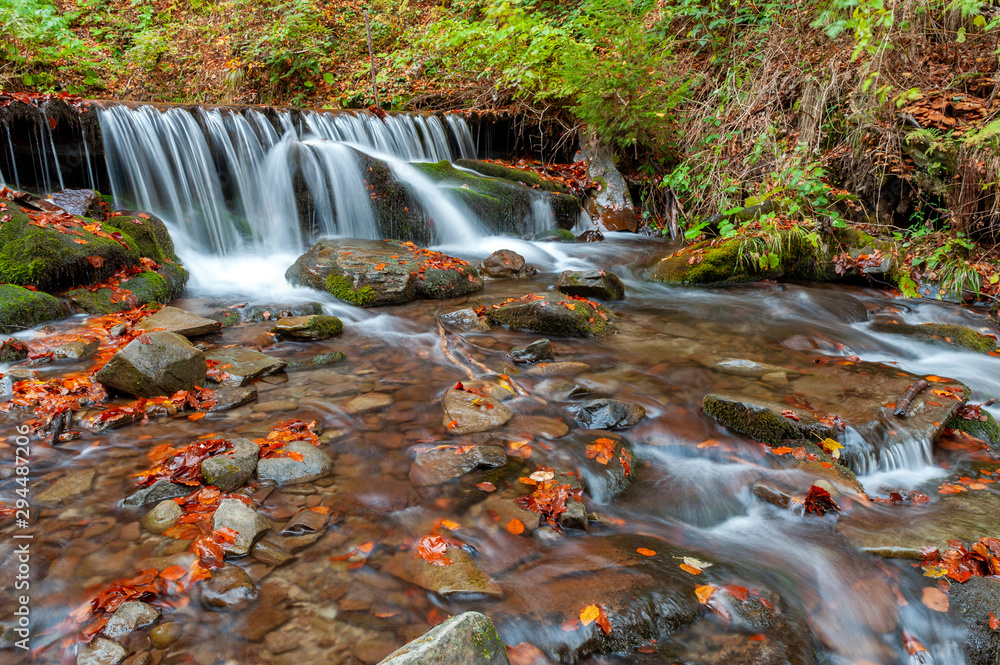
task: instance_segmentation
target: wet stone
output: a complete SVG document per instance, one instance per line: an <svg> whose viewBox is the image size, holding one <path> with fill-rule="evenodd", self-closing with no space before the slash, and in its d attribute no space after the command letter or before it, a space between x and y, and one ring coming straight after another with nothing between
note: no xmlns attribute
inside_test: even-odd
<svg viewBox="0 0 1000 665"><path fill-rule="evenodd" d="M225 547L228 554L239 556L247 554L255 541L270 528L266 519L238 499L223 499L213 517L213 529L231 528L237 532L235 542Z"/></svg>
<svg viewBox="0 0 1000 665"><path fill-rule="evenodd" d="M166 306L156 313L141 320L134 328L141 330L148 331L160 329L187 337L199 336L218 332L222 327L219 322L199 316L176 307Z"/></svg>
<svg viewBox="0 0 1000 665"><path fill-rule="evenodd" d="M625 288L621 280L615 273L605 270L593 270L589 271L564 271L559 275L556 285L556 290L567 295L576 296L584 298L594 298L606 300L620 300L624 298Z"/></svg>
<svg viewBox="0 0 1000 665"><path fill-rule="evenodd" d="M29 348L25 343L14 338L9 338L0 342L0 362L9 363L17 362L26 359L29 354Z"/></svg>
<svg viewBox="0 0 1000 665"><path fill-rule="evenodd" d="M584 427L591 429L613 430L620 429L625 429L638 423L645 415L645 410L641 405L628 401L609 399L597 399L589 402L579 407L576 413L577 421Z"/></svg>
<svg viewBox="0 0 1000 665"><path fill-rule="evenodd" d="M714 363L713 367L721 371L742 376L761 378L765 376L777 374L792 375L799 373L793 370L744 359L725 359Z"/></svg>
<svg viewBox="0 0 1000 665"><path fill-rule="evenodd" d="M475 445L471 449L459 451L453 448L438 449L416 454L408 475L412 483L417 486L430 486L443 484L461 476L474 469L482 467L493 468L503 466L508 461L504 450L501 446L487 445Z"/></svg>
<svg viewBox="0 0 1000 665"><path fill-rule="evenodd" d="M592 366L583 362L561 361L563 362L553 362L541 363L534 366L527 370L529 374L549 377L553 376L570 375L575 375L590 370Z"/></svg>
<svg viewBox="0 0 1000 665"><path fill-rule="evenodd" d="M554 356L551 341L547 339L539 339L525 346L513 347L508 355L513 362L521 364L528 364L545 361L554 361Z"/></svg>
<svg viewBox="0 0 1000 665"><path fill-rule="evenodd" d="M123 661L122 661L121 665L149 665L152 661L152 654L148 651L143 650L132 654Z"/></svg>
<svg viewBox="0 0 1000 665"><path fill-rule="evenodd" d="M425 634L400 648L381 661L380 665L423 665L429 663L440 665L509 665L505 646L499 639L492 621L483 614L476 612L466 612L453 617L433 628Z"/></svg>
<svg viewBox="0 0 1000 665"><path fill-rule="evenodd" d="M331 352L329 353L321 354L304 359L289 361L285 369L306 369L333 365L343 361L345 358L345 354L341 352Z"/></svg>
<svg viewBox="0 0 1000 665"><path fill-rule="evenodd" d="M95 374L95 379L107 387L140 397L150 397L172 394L180 390L187 390L204 385L207 371L206 356L183 337L175 333L158 331L149 333L134 340L115 354L107 364Z"/></svg>
<svg viewBox="0 0 1000 665"><path fill-rule="evenodd" d="M965 643L966 654L971 665L991 665L997 662L1000 652L1000 633L989 626L991 613L995 616L1000 605L1000 582L990 578L980 577L972 577L964 583L951 585L949 612L957 615L968 630L968 637Z"/></svg>
<svg viewBox="0 0 1000 665"><path fill-rule="evenodd" d="M260 451L260 446L251 440L243 438L231 439L232 449L224 453L207 458L201 464L200 470L202 478L206 485L214 485L224 492L230 492L242 486L252 476L257 464Z"/></svg>
<svg viewBox="0 0 1000 665"><path fill-rule="evenodd" d="M128 652L125 648L113 641L103 637L97 636L89 645L81 644L78 648L76 661L77 665L116 665L124 659Z"/></svg>
<svg viewBox="0 0 1000 665"><path fill-rule="evenodd" d="M543 416L520 416L516 416L507 426L508 430L521 434L535 436L547 439L557 439L569 433L569 427L561 420Z"/></svg>
<svg viewBox="0 0 1000 665"><path fill-rule="evenodd" d="M458 434L464 434L487 431L505 424L512 418L513 414L506 406L489 397L483 397L463 390L449 389L443 397L443 423L449 433Z"/></svg>
<svg viewBox="0 0 1000 665"><path fill-rule="evenodd" d="M314 301L299 303L271 304L261 304L249 305L239 310L244 320L249 322L276 321L284 318L302 316L319 315L323 313L322 304Z"/></svg>
<svg viewBox="0 0 1000 665"><path fill-rule="evenodd" d="M445 566L432 565L420 557L415 558L413 552L399 552L386 563L382 570L403 580L444 596L459 595L484 596L498 598L503 596L503 591L489 576L480 569L470 555L463 548L449 547L444 554L453 563Z"/></svg>
<svg viewBox="0 0 1000 665"><path fill-rule="evenodd" d="M601 304L589 301L564 299L550 293L534 293L510 302L505 302L486 308L485 315L493 324L504 325L512 329L542 334L575 337L602 337L613 330L617 316Z"/></svg>
<svg viewBox="0 0 1000 665"><path fill-rule="evenodd" d="M199 599L202 605L207 609L215 611L241 611L252 605L258 596L258 588L244 569L234 564L226 564L222 567L213 570L211 577L200 582L198 588Z"/></svg>
<svg viewBox="0 0 1000 665"><path fill-rule="evenodd" d="M94 354L99 349L99 344L97 340L90 338L83 338L62 344L53 349L53 354L55 358L64 359L80 359L88 357Z"/></svg>
<svg viewBox="0 0 1000 665"><path fill-rule="evenodd" d="M388 394L371 392L358 395L350 399L340 406L344 411L350 414L360 414L384 408L393 403L393 398Z"/></svg>
<svg viewBox="0 0 1000 665"><path fill-rule="evenodd" d="M254 350L240 347L217 349L206 354L206 358L217 363L220 374L219 383L229 386L245 386L255 379L271 375L281 371L287 364L284 360L272 357Z"/></svg>
<svg viewBox="0 0 1000 665"><path fill-rule="evenodd" d="M496 251L484 260L478 267L480 273L484 279L500 280L509 279L519 279L529 277L537 273L537 269L526 264L523 256L511 250L503 249Z"/></svg>
<svg viewBox="0 0 1000 665"><path fill-rule="evenodd" d="M75 469L68 474L57 480L51 485L40 492L36 497L37 501L44 504L55 504L76 497L89 491L96 473L94 468L86 469Z"/></svg>
<svg viewBox="0 0 1000 665"><path fill-rule="evenodd" d="M243 387L218 388L213 391L215 403L209 410L211 412L223 411L239 407L255 400L258 398L258 389L254 386L247 386Z"/></svg>
<svg viewBox="0 0 1000 665"><path fill-rule="evenodd" d="M136 601L128 601L121 604L111 617L103 630L103 634L110 639L119 641L138 628L149 625L158 619L161 613L160 609L147 603Z"/></svg>
<svg viewBox="0 0 1000 665"><path fill-rule="evenodd" d="M440 322L449 328L462 332L488 332L492 329L489 322L484 316L481 316L471 309L463 309L441 315Z"/></svg>
<svg viewBox="0 0 1000 665"><path fill-rule="evenodd" d="M175 524L183 512L179 505L174 500L165 500L158 503L154 508L144 515L141 521L142 526L148 531L155 534L161 534Z"/></svg>
<svg viewBox="0 0 1000 665"><path fill-rule="evenodd" d="M176 641L181 635L183 631L182 624L175 622L166 622L158 625L151 629L149 635L151 644L154 648L163 649L168 647Z"/></svg>
<svg viewBox="0 0 1000 665"><path fill-rule="evenodd" d="M309 316L287 317L278 321L271 331L284 338L307 341L317 341L331 338L340 334L343 330L343 323L339 318L327 315L311 315Z"/></svg>
<svg viewBox="0 0 1000 665"><path fill-rule="evenodd" d="M140 489L135 492L124 499L123 505L127 507L143 506L158 503L164 500L176 498L185 497L191 494L193 488L183 485L174 483L164 480L159 480L148 487Z"/></svg>
<svg viewBox="0 0 1000 665"><path fill-rule="evenodd" d="M333 461L328 454L309 443L304 441L295 441L285 445L285 450L301 454L304 460L300 462L289 457L273 457L259 460L257 464L257 476L260 481L268 481L273 482L280 486L303 483L319 479L331 473L333 469Z"/></svg>

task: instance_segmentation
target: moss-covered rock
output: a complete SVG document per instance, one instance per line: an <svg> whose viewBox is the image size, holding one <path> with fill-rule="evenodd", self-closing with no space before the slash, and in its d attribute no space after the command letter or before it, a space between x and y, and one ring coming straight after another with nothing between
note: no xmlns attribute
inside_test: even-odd
<svg viewBox="0 0 1000 665"><path fill-rule="evenodd" d="M545 178L532 171L508 167L498 163L466 159L459 159L454 162L455 166L472 170L489 177L502 179L518 183L534 189L565 194L570 193L565 185Z"/></svg>
<svg viewBox="0 0 1000 665"><path fill-rule="evenodd" d="M121 232L129 245L137 250L141 256L149 258L161 264L179 261L175 253L174 245L166 226L162 220L148 213L138 212L115 213L104 223L104 227L110 227Z"/></svg>
<svg viewBox="0 0 1000 665"><path fill-rule="evenodd" d="M406 303L418 297L441 299L460 296L480 290L483 284L476 270L464 261L402 241L379 241L351 239L322 240L296 261L285 274L291 284L303 285L325 291L344 301L364 307Z"/></svg>
<svg viewBox="0 0 1000 665"><path fill-rule="evenodd" d="M601 304L581 299L562 299L559 295L548 293L536 293L487 307L483 313L491 323L504 325L513 329L538 333L574 337L602 337L613 330L617 316Z"/></svg>
<svg viewBox="0 0 1000 665"><path fill-rule="evenodd" d="M796 415L797 421L776 413L771 405L741 398L715 394L707 394L703 400L704 413L729 428L756 440L774 446L780 446L784 441L821 440L838 435L834 428L820 423L814 417L804 422Z"/></svg>
<svg viewBox="0 0 1000 665"><path fill-rule="evenodd" d="M115 297L115 291L109 288L90 289L80 288L69 291L64 294L77 309L93 315L104 315L124 311L137 305L156 304L166 304L182 294L188 278L188 272L178 264L167 264L154 271L145 271L120 282L119 289L131 292L131 298L124 300Z"/></svg>
<svg viewBox="0 0 1000 665"><path fill-rule="evenodd" d="M995 451L1000 450L1000 426L992 415L985 410L980 409L978 417L964 418L966 412L961 411L945 424L949 428L961 431L973 437L984 441Z"/></svg>
<svg viewBox="0 0 1000 665"><path fill-rule="evenodd" d="M142 253L123 237L124 245L116 240L96 235L78 226L72 226L66 234L52 226L41 227L31 223L29 215L17 205L9 205L7 214L11 217L0 226L0 281L23 286L31 285L43 291L52 292L78 285L85 285L106 279L120 269L138 264ZM116 229L106 229L107 234L115 233ZM98 223L80 218L83 222Z"/></svg>
<svg viewBox="0 0 1000 665"><path fill-rule="evenodd" d="M270 331L286 338L312 341L327 339L340 334L343 330L343 322L337 317L325 315L313 315L298 317L287 317L278 321Z"/></svg>
<svg viewBox="0 0 1000 665"><path fill-rule="evenodd" d="M550 229L537 232L532 236L532 240L546 242L575 242L576 238L570 230L562 228Z"/></svg>
<svg viewBox="0 0 1000 665"><path fill-rule="evenodd" d="M72 312L68 304L63 300L47 294L30 290L13 284L0 284L0 334L8 334L27 329L51 321L70 316Z"/></svg>
<svg viewBox="0 0 1000 665"><path fill-rule="evenodd" d="M345 359L345 354L341 352L331 352L314 356L306 359L289 361L285 369L306 369L319 367L323 367L339 363Z"/></svg>
<svg viewBox="0 0 1000 665"><path fill-rule="evenodd" d="M997 343L993 338L963 326L949 324L929 323L917 325L908 324L895 320L885 320L872 323L872 329L876 331L909 336L933 342L960 348L979 353L988 353L997 349Z"/></svg>

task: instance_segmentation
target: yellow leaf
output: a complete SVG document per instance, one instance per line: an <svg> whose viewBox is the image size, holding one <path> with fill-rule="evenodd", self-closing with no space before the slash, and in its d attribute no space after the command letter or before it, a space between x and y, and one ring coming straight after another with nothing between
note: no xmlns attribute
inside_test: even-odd
<svg viewBox="0 0 1000 665"><path fill-rule="evenodd" d="M695 592L700 604L705 605L717 588L711 585L704 585L696 587Z"/></svg>
<svg viewBox="0 0 1000 665"><path fill-rule="evenodd" d="M594 603L585 607L580 613L580 620L583 625L586 626L594 622L600 615L600 610Z"/></svg>
<svg viewBox="0 0 1000 665"><path fill-rule="evenodd" d="M818 444L835 459L840 459L840 451L845 447L835 440L830 438L828 438L822 441Z"/></svg>

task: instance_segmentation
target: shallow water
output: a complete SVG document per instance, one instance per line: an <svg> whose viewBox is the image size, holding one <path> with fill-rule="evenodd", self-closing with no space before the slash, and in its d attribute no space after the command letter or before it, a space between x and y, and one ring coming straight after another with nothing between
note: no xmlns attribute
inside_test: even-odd
<svg viewBox="0 0 1000 665"><path fill-rule="evenodd" d="M270 377L257 383L260 401L193 421L178 415L52 447L35 442L30 457L34 493L69 473L95 469L91 489L58 505L34 504L32 552L32 617L37 646L65 636L45 633L105 585L144 567L143 559L183 552L188 543L146 533L137 523L144 510L122 508L119 501L134 490L134 476L151 466L145 453L164 443L183 445L205 436L262 436L270 423L288 418L315 419L324 429L324 448L336 459L334 475L316 482L274 490L258 508L278 528L302 507L327 506L337 518L321 537L278 568L250 556L238 561L261 586L262 598L249 612L226 614L203 611L196 602L165 611L163 620L182 623L184 635L167 649L152 649L154 663L373 663L451 613L478 608L494 618L505 643L574 644L578 634L562 630L564 620L616 588L625 569L598 564L609 537L644 538L694 552L727 572L727 583L771 590L796 638L776 639L782 650L753 662L811 662L814 647L831 663L911 663L899 636L905 629L928 647L920 662L963 663L964 631L951 615L930 611L919 600L928 581L905 561L885 561L859 552L836 533L833 518L811 518L761 502L749 490L762 479L802 491L814 480L787 458L765 453L764 446L722 429L700 411L707 392L739 388L748 380L711 367L722 358L748 359L810 373L817 358L855 355L910 371L959 378L972 388L974 402L1000 394L1000 359L920 343L845 320L842 304L853 297L872 312L892 308L907 322L944 321L990 330L985 318L949 304L901 302L874 288L765 284L707 289L671 287L640 282L629 270L663 245L653 240L613 234L603 243L564 245L495 238L438 248L473 262L500 248L515 249L541 270L533 280L488 282L484 291L465 298L362 311L311 291L289 287L281 277L294 255L206 257L178 248L193 274L188 297L173 304L202 314L239 302L276 303L317 299L347 323L342 337L321 343L272 342L268 322L238 325L204 341L208 346L255 345L276 356L294 360L337 349L348 356L341 364ZM622 332L602 340L553 339L557 360L586 362L591 368L568 378L595 391L643 404L647 417L623 434L636 452L635 479L628 493L613 499L583 448L595 437L577 425L566 401L528 397L509 401L516 419L491 435L502 443L531 441L531 460L510 457L510 476L478 470L438 487L416 487L408 478L415 447L432 442L470 443L487 436L451 437L442 423L440 399L445 390L468 376L442 353L437 318L442 313L552 287L559 270L590 267L615 269L626 280L628 299L610 306L622 316ZM587 532L540 530L534 537L510 535L476 505L488 497L474 486L489 476L500 488L542 465L583 470L587 510L602 517ZM430 532L442 517L461 524L452 536L467 543L504 593L505 599L441 598L382 570L397 550ZM583 657L582 662L710 663L758 644L746 641L756 630L709 613L657 645L658 652ZM498 328L489 333L450 337L451 344L498 373L509 374L533 396L544 378L507 365L506 351L538 337ZM948 472L932 464L860 478L868 492L933 487ZM568 436L546 441L521 422L526 415L560 419L571 427ZM370 391L392 396L390 408L352 415L342 408L349 398ZM0 500L13 504L14 479L11 443L2 446ZM335 559L368 541L375 549L360 568ZM4 586L11 584L13 541L6 537L0 546ZM84 323L79 317L28 337L36 343ZM291 400L295 409L263 414L258 405ZM38 367L42 375L57 375L83 366L61 364ZM136 632L128 645L133 650L149 649L148 636ZM890 512L898 507L855 504L851 510ZM12 413L2 435L10 443L17 416ZM40 653L41 662L58 661L58 647ZM7 650L4 662L21 662L20 654ZM5 519L0 532L12 534L16 526Z"/></svg>

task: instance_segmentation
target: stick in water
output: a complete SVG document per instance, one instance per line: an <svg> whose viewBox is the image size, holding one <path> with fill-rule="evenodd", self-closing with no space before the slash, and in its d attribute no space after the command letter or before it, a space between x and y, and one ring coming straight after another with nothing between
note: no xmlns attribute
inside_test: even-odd
<svg viewBox="0 0 1000 665"><path fill-rule="evenodd" d="M921 379L908 387L898 401L893 415L900 417L906 417L912 401L919 393L930 385L928 381Z"/></svg>

